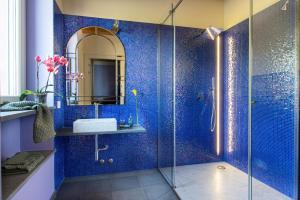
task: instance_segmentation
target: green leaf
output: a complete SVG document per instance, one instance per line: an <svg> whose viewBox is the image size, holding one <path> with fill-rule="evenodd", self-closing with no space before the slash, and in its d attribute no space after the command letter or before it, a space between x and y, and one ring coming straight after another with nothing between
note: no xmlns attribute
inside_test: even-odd
<svg viewBox="0 0 300 200"><path fill-rule="evenodd" d="M44 91L46 87L45 85L44 87L40 88L39 93L45 92ZM53 84L49 84L48 87L55 86Z"/></svg>
<svg viewBox="0 0 300 200"><path fill-rule="evenodd" d="M32 90L24 90L21 94L19 98L21 102L22 101L25 100L27 96L35 94Z"/></svg>

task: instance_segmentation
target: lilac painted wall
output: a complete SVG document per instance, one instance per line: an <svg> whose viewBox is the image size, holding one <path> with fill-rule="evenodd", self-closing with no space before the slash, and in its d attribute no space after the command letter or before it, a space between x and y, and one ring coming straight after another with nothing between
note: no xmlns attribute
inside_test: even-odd
<svg viewBox="0 0 300 200"><path fill-rule="evenodd" d="M35 173L18 192L11 200L50 200L54 190L54 156L52 155L47 161L40 166L40 167Z"/></svg>
<svg viewBox="0 0 300 200"><path fill-rule="evenodd" d="M27 0L26 3L26 39L26 85L27 89L36 89L36 81L35 77L36 67L34 59L36 55L40 55L43 58L48 56L52 56L54 51L53 48L53 20L46 20L49 19L53 19L53 0ZM40 85L45 85L47 79L48 73L42 69L40 75ZM53 106L53 95L48 95L48 105ZM52 76L50 83L53 83L53 78Z"/></svg>
<svg viewBox="0 0 300 200"><path fill-rule="evenodd" d="M53 149L53 139L37 144L34 143L33 138L33 128L34 116L27 116L29 117L25 117L17 119L4 122L3 121L1 130L2 134L1 137L2 142L1 143L1 160L4 160L12 156L18 152L23 151L45 150L49 150Z"/></svg>
<svg viewBox="0 0 300 200"><path fill-rule="evenodd" d="M41 143L35 144L33 140L33 124L35 117L36 116L29 116L31 117L26 117L21 119L20 122L20 127L22 131L20 132L21 134L19 135L20 139L21 149L23 151L44 150L50 150L54 148L53 139L51 139L47 141Z"/></svg>
<svg viewBox="0 0 300 200"><path fill-rule="evenodd" d="M53 0L27 0L26 3L26 30L27 28L26 37L26 83L27 89L35 89L36 84L35 73L36 70L34 58L37 54L43 57L50 55L53 55L53 20L44 20L47 19L53 19ZM31 116L5 122L1 124L1 160L2 160L20 151L29 150L36 150L53 149L53 142L51 139L47 142L38 144L34 144L33 139L33 132L32 130L34 117ZM34 200L47 199L49 200L54 191L54 155L47 162L42 165L35 175L31 177L13 199L30 199ZM42 69L40 86L44 84L48 74ZM53 106L53 96L49 95L48 100L48 105Z"/></svg>
<svg viewBox="0 0 300 200"><path fill-rule="evenodd" d="M16 120L9 121L2 123L1 133L2 132L1 136L2 141L1 146L1 160L4 160L8 158L9 157L13 156L13 155L21 150L20 145L20 120L18 119Z"/></svg>

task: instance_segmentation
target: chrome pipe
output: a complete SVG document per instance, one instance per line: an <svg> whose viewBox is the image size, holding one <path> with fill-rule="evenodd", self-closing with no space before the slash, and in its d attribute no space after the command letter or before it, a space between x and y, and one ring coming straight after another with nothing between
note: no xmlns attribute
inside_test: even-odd
<svg viewBox="0 0 300 200"><path fill-rule="evenodd" d="M164 24L168 19L175 11L183 1L184 0L179 0L175 6L170 10L168 16L165 18L161 24Z"/></svg>
<svg viewBox="0 0 300 200"><path fill-rule="evenodd" d="M95 137L95 161L98 161L99 157L98 146L98 134L96 134Z"/></svg>

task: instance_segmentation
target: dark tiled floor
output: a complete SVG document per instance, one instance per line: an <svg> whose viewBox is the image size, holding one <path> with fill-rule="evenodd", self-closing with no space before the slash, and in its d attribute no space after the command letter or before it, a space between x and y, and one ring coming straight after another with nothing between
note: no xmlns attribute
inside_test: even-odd
<svg viewBox="0 0 300 200"><path fill-rule="evenodd" d="M98 176L83 177L68 179L64 182L57 194L56 200L179 200L169 186L157 170L143 170L140 171L121 173Z"/></svg>

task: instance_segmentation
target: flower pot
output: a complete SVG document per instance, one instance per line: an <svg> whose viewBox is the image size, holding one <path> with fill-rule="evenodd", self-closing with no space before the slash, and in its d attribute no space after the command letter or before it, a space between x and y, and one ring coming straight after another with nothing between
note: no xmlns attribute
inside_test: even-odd
<svg viewBox="0 0 300 200"><path fill-rule="evenodd" d="M43 93L39 94L36 94L35 96L35 100L37 103L46 104L47 102L47 93Z"/></svg>

